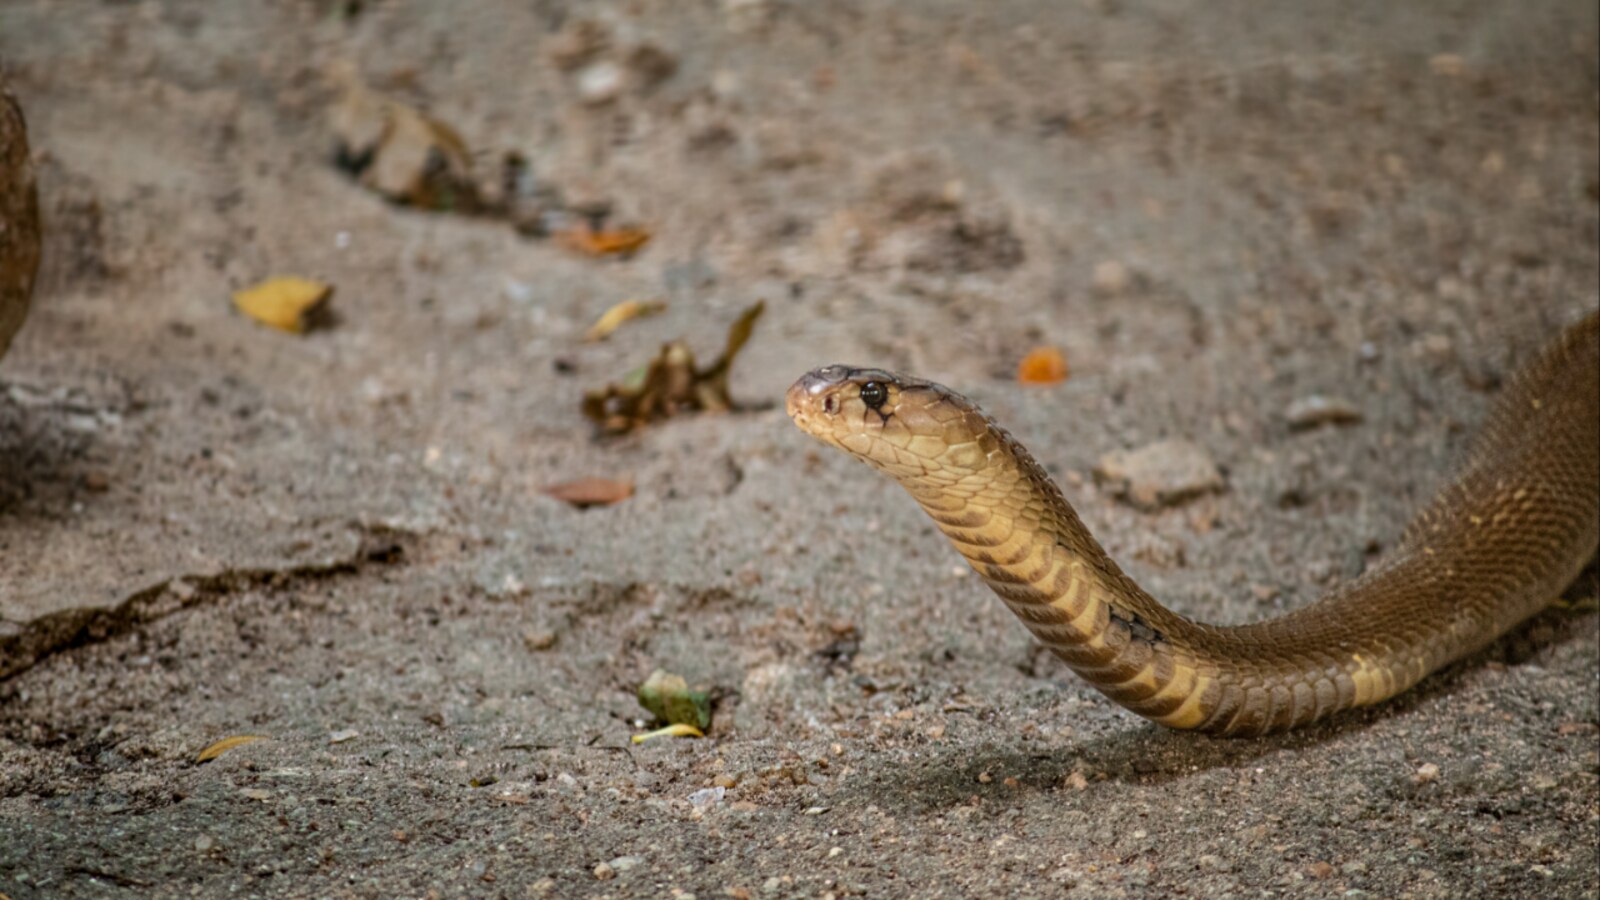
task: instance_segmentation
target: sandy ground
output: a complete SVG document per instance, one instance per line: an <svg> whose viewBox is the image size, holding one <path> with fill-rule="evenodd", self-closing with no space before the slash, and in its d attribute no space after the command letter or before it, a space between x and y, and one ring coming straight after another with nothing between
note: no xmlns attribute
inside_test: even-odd
<svg viewBox="0 0 1600 900"><path fill-rule="evenodd" d="M0 369L0 886L6 897L201 896L1595 896L1600 835L1600 649L1595 612L1552 612L1394 703L1280 738L1236 742L1165 732L1107 703L1032 643L894 486L794 431L775 404L798 373L835 360L911 370L971 393L1033 449L1131 574L1188 615L1244 622L1300 605L1371 563L1462 450L1498 381L1600 292L1596 12L1591 4L959 2L77 2L0 3L0 58L28 115L38 161L48 253L33 313ZM656 237L631 259L594 259L488 219L396 209L331 165L331 66L454 124L484 166L513 150L573 204L606 204ZM762 297L769 307L732 378L746 412L677 419L620 439L595 441L578 401L678 336L710 354L740 309ZM1099 455L1167 437L1196 440L1224 469L1226 490L1175 509L1141 513L1094 485ZM719 699L710 737L637 744L636 686L657 667L712 685ZM267 330L232 310L230 292L277 273L333 282L335 325L298 337ZM610 508L574 510L537 489L583 475L633 478L637 496ZM592 66L628 61L644 45L675 62L669 78L596 95ZM1317 392L1357 405L1359 424L1291 431L1283 410ZM670 309L592 345L580 335L605 308L628 298L664 298ZM1073 375L1052 389L1016 385L1016 359L1038 343L1063 347ZM606 40L593 58L562 69L581 21ZM266 735L203 765L193 757L219 737Z"/></svg>

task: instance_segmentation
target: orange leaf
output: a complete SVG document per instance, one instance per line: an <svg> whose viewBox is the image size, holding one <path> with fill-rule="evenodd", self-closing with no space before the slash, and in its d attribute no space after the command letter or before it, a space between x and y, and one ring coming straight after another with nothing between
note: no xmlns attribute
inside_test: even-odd
<svg viewBox="0 0 1600 900"><path fill-rule="evenodd" d="M1017 371L1017 381L1026 384L1054 384L1065 380L1068 376L1068 368L1065 358L1059 350L1053 347L1038 347L1029 352L1020 362Z"/></svg>
<svg viewBox="0 0 1600 900"><path fill-rule="evenodd" d="M615 255L635 252L652 238L650 231L638 228L625 228L594 230L587 227L578 227L562 233L563 242L574 249L593 255Z"/></svg>
<svg viewBox="0 0 1600 900"><path fill-rule="evenodd" d="M610 505L620 502L632 496L635 488L631 481L620 481L602 478L585 478L565 483L547 486L541 489L542 493L580 508L586 508L591 506Z"/></svg>

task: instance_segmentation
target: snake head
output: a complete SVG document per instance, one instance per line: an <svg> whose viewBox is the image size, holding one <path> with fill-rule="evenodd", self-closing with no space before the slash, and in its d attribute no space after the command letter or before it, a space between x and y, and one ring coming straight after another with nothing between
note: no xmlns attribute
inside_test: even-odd
<svg viewBox="0 0 1600 900"><path fill-rule="evenodd" d="M986 469L1003 447L1003 440L988 418L969 400L935 383L878 369L834 365L813 370L800 378L789 390L786 397L787 412L801 430L898 479L909 488L916 485L945 486Z"/></svg>

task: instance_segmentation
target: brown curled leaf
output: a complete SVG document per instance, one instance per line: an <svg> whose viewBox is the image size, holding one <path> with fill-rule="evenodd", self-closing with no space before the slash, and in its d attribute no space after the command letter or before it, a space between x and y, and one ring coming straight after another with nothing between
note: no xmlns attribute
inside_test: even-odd
<svg viewBox="0 0 1600 900"><path fill-rule="evenodd" d="M238 735L225 738L215 742L201 751L195 758L195 763L204 763L214 759L235 748L267 738L263 735Z"/></svg>
<svg viewBox="0 0 1600 900"><path fill-rule="evenodd" d="M623 301L611 307L585 333L584 340L588 342L597 342L608 337L623 324L633 319L657 314L667 309L667 303L657 300L635 300Z"/></svg>
<svg viewBox="0 0 1600 900"><path fill-rule="evenodd" d="M603 478L585 478L545 487L540 492L581 509L596 506L612 505L627 499L634 494L634 484L630 481L622 481Z"/></svg>
<svg viewBox="0 0 1600 900"><path fill-rule="evenodd" d="M755 323L764 310L764 302L759 301L746 310L730 328L723 353L707 367L697 368L693 352L681 341L669 342L647 364L629 373L620 381L586 393L581 410L604 434L617 434L686 412L720 412L737 408L730 394L728 378L732 363L752 334Z"/></svg>

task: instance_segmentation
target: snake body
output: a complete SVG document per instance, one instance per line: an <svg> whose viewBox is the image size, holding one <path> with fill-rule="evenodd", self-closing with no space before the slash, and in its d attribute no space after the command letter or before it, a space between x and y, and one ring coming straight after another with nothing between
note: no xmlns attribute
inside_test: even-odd
<svg viewBox="0 0 1600 900"><path fill-rule="evenodd" d="M1234 736L1253 736L1301 726L1345 709L1378 703L1409 688L1431 672L1484 646L1548 604L1575 578L1600 545L1600 313L1570 327L1504 386L1462 466L1410 523L1394 547L1368 571L1306 607L1266 621L1227 628L1200 623L1171 611L1146 593L1109 557L1050 478L1022 445L963 396L931 382L879 370L832 366L809 372L788 391L787 409L799 428L890 475L908 491L990 587L1045 646L1115 702L1162 725Z"/></svg>

